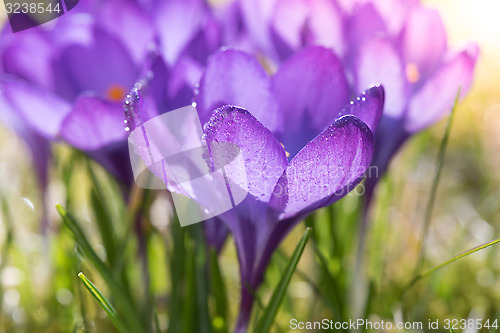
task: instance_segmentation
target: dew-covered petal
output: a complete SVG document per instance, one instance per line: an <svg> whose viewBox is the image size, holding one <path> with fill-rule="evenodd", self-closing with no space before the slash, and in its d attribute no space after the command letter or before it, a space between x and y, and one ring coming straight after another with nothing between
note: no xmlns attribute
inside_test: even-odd
<svg viewBox="0 0 500 333"><path fill-rule="evenodd" d="M364 92L342 109L338 116L338 117L346 115L354 115L361 119L370 129L374 134L376 131L383 112L385 95L383 87L379 85L371 88Z"/></svg>
<svg viewBox="0 0 500 333"><path fill-rule="evenodd" d="M250 111L261 123L272 131L279 131L282 122L279 116L277 105L271 90L271 82L266 72L255 58L244 52L233 50L226 50L217 53L210 57L208 61L207 67L200 82L199 93L196 97L197 106L201 119L203 123L208 120L210 116L215 109L224 105L233 105L244 108Z"/></svg>
<svg viewBox="0 0 500 333"><path fill-rule="evenodd" d="M368 126L355 116L348 115L338 119L327 129L307 145L292 159L276 185L270 204L270 208L278 212L282 211L278 218L283 219L289 219L296 216L302 216L315 209L332 203L346 195L361 178L369 166L374 152L374 137Z"/></svg>
<svg viewBox="0 0 500 333"><path fill-rule="evenodd" d="M212 143L216 142L218 143L223 142L235 144L239 147L244 161L244 170L229 170L226 171L231 181L231 175L240 175L243 171L248 185L248 193L262 202L267 203L271 195L276 182L285 168L287 163L285 152L282 146L268 129L246 110L235 106L225 106L216 110L209 121L205 126L204 130L206 143L210 148ZM240 183L235 178L234 183Z"/></svg>
<svg viewBox="0 0 500 333"><path fill-rule="evenodd" d="M278 100L280 111L283 115L285 127L282 141L287 152L293 156L306 144L332 123L342 108L349 100L349 95L347 83L340 60L335 56L331 50L318 46L314 46L301 51L284 63L273 78L273 90Z"/></svg>
<svg viewBox="0 0 500 333"><path fill-rule="evenodd" d="M271 132L246 110L231 106L224 106L216 111L205 126L205 138L210 150L212 160L217 159L212 148L214 143L225 142L235 144L239 147L244 161L244 165L238 164L225 168L226 176L230 184L246 183L248 194L244 201L233 209L219 216L226 224L235 238L240 264L242 279L250 283L257 252L262 246L267 238L266 234L267 228L264 214L276 183L287 165L287 159L282 146L274 137Z"/></svg>
<svg viewBox="0 0 500 333"><path fill-rule="evenodd" d="M445 114L451 110L456 96L460 87L461 94L460 97L464 98L470 88L473 78L475 64L478 56L479 51L477 45L471 45L465 50L456 54L443 64L437 72L431 76L422 88L414 94L409 105L405 128L409 133L413 133L423 129L438 120Z"/></svg>
<svg viewBox="0 0 500 333"><path fill-rule="evenodd" d="M83 96L76 101L70 114L64 120L61 127L60 136L71 145L82 150L96 150L112 143L124 140L127 137L124 128L123 108L121 103L113 103L89 96Z"/></svg>
<svg viewBox="0 0 500 333"><path fill-rule="evenodd" d="M366 42L360 47L354 70L356 91L360 92L369 87L378 84L382 84L387 92L385 100L385 114L395 118L403 116L404 111L407 101L407 85L405 69L401 58L391 43L383 39L373 39Z"/></svg>
<svg viewBox="0 0 500 333"><path fill-rule="evenodd" d="M273 13L272 20L272 26L273 32L280 42L286 44L291 52L298 50L304 46L314 44L320 45L333 49L337 55L342 56L345 50L343 23L343 18L333 2L325 0L279 0ZM290 54L281 54L285 58Z"/></svg>
<svg viewBox="0 0 500 333"><path fill-rule="evenodd" d="M420 6L415 6L410 12L407 18L401 37L401 44L402 50L406 63L414 66L421 78L425 78L436 68L445 52L447 47L447 41L445 28L437 10L425 8Z"/></svg>
<svg viewBox="0 0 500 333"><path fill-rule="evenodd" d="M60 97L48 91L31 84L22 81L10 79L3 81L2 87L4 91L5 97L11 105L23 118L29 126L43 136L50 139L55 138L59 131L62 122L71 109L71 105Z"/></svg>

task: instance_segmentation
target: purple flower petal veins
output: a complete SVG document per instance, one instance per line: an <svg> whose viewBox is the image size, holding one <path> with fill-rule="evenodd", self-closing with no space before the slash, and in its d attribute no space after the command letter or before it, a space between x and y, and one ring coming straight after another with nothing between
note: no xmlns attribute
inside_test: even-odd
<svg viewBox="0 0 500 333"><path fill-rule="evenodd" d="M287 219L298 216L302 216L306 213L323 206L333 203L348 193L343 190L346 186L358 183L367 169L372 159L374 148L374 137L369 127L358 118L352 115L347 115L339 118L321 134L305 146L290 162L275 188L271 204L275 201L283 201L283 196L286 197L286 204L279 217L281 219Z"/></svg>

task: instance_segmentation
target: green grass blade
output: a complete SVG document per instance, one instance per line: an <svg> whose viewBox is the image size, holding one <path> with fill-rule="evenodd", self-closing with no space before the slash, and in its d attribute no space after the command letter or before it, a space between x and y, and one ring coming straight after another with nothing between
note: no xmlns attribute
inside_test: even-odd
<svg viewBox="0 0 500 333"><path fill-rule="evenodd" d="M214 300L215 305L214 318L212 321L212 327L214 332L221 333L226 333L228 330L228 305L226 288L217 258L217 253L214 248L210 248L209 251L210 260L209 265L210 287Z"/></svg>
<svg viewBox="0 0 500 333"><path fill-rule="evenodd" d="M169 294L168 309L169 320L168 333L177 333L181 332L181 327L182 322L180 319L182 315L182 307L184 296L185 273L187 262L187 251L186 242L182 228L180 227L177 215L174 215L174 219L169 230L172 237L172 247L169 252L170 254L169 264L170 268L170 273L171 289Z"/></svg>
<svg viewBox="0 0 500 333"><path fill-rule="evenodd" d="M188 333L195 332L199 325L199 320L198 316L194 317L191 315L196 312L198 299L197 299L196 270L196 258L195 245L192 239L185 235L187 237L186 252L186 256L182 259L186 261L184 274L183 278L185 283L184 285L184 294L182 300L175 306L181 307L182 311L181 322L181 333ZM174 320L178 320L178 318L174 318Z"/></svg>
<svg viewBox="0 0 500 333"><path fill-rule="evenodd" d="M434 206L438 187L442 171L446 149L448 144L452 124L453 120L459 100L461 88L459 88L450 114L446 125L444 134L440 144L437 159L437 166L433 181L429 198L425 212L422 233L422 242L420 247L420 251L415 271L415 276L419 273L423 265L425 254L425 250Z"/></svg>
<svg viewBox="0 0 500 333"><path fill-rule="evenodd" d="M473 248L457 255L448 260L441 264L423 273L416 276L407 286L404 290L405 291L415 284L415 283L424 278L428 277L436 271L450 264L463 258L479 251L485 249L494 245L500 243L500 238L497 239Z"/></svg>
<svg viewBox="0 0 500 333"><path fill-rule="evenodd" d="M66 211L62 206L56 205L57 210L62 218L65 225L72 233L78 246L80 247L87 258L94 266L100 275L105 281L113 296L120 305L123 312L124 319L127 323L128 327L134 331L139 333L144 331L140 324L139 318L136 315L137 311L132 307L133 302L127 295L119 283L114 278L111 271L95 252L88 241L83 231L78 224Z"/></svg>
<svg viewBox="0 0 500 333"><path fill-rule="evenodd" d="M344 314L343 304L341 291L342 287L339 281L339 277L335 275L335 273L331 271L328 261L320 248L321 239L319 238L320 234L316 228L311 232L311 238L312 248L318 261L322 282L320 288L327 292L321 293L319 294L325 304L329 306L334 311L334 316L337 320L342 321ZM336 243L337 250L333 250L332 255L343 255L343 250L341 250L342 246ZM329 221L314 221L315 226L316 225L320 226L321 224L326 225L333 224ZM306 221L306 225L311 226L313 225L313 221L310 219ZM333 231L327 235L332 236L336 234ZM334 236L336 240L338 236Z"/></svg>
<svg viewBox="0 0 500 333"><path fill-rule="evenodd" d="M102 199L99 193L95 189L91 191L91 202L95 216L96 221L107 256L109 262L112 267L116 260L116 251L117 249L113 231L113 227L111 223L111 218L107 211L105 207Z"/></svg>
<svg viewBox="0 0 500 333"><path fill-rule="evenodd" d="M104 309L112 323L117 328L119 332L124 333L128 333L130 332L125 324L120 318L117 313L115 309L107 299L102 294L88 278L81 272L78 275L78 276L92 296L96 299L100 306Z"/></svg>
<svg viewBox="0 0 500 333"><path fill-rule="evenodd" d="M278 285L275 290L267 307L262 317L259 321L254 330L257 333L262 333L269 332L279 308L285 296L286 291L299 260L310 237L311 232L311 228L306 228L306 229L295 250L288 264Z"/></svg>
<svg viewBox="0 0 500 333"><path fill-rule="evenodd" d="M208 301L208 270L207 264L208 260L207 255L207 249L201 223L190 227L192 232L191 236L195 243L195 267L197 306L197 311L199 320L198 333L207 333L211 332L211 327L210 318L207 301Z"/></svg>

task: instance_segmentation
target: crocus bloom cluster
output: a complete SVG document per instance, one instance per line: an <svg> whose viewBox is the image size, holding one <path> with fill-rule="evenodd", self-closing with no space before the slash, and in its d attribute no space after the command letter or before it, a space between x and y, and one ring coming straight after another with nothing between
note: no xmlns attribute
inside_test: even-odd
<svg viewBox="0 0 500 333"><path fill-rule="evenodd" d="M408 137L434 123L451 110L456 95L461 87L461 98L469 91L478 54L477 46L473 43L458 51L448 49L445 29L437 11L425 7L417 0L276 0L266 1L236 0L229 6L241 18L234 23L245 26L236 39L245 41L242 46L266 57L271 64L278 65L292 54L308 45L322 45L331 49L339 56L345 68L351 95L355 95L371 84L379 83L384 85L387 97L381 124L376 134L377 146L374 161L381 175L385 171L391 158ZM369 184L373 186L378 179L370 179Z"/></svg>
<svg viewBox="0 0 500 333"><path fill-rule="evenodd" d="M131 179L123 128L132 129L139 123L162 113L191 103L197 83L195 100L201 120L205 123L204 136L213 164L219 158L213 143L226 142L238 145L243 155L249 194L245 201L232 210L207 223L207 232L219 248L226 234L224 223L235 237L242 279L241 311L237 329L245 331L254 301L248 288L255 289L259 286L272 253L291 228L313 210L338 200L358 183L372 160L382 173L395 152L410 135L433 123L449 110L459 87L464 95L469 89L477 54L474 44L459 52L448 51L443 25L437 13L421 6L418 0L236 0L223 10L213 14L202 0L177 0L141 2L111 0L106 2L90 1L50 24L13 35L4 31L0 44L1 70L0 102L6 103L4 118L24 136L34 152L41 152L35 160L43 165L47 144L40 137L50 140L60 138L93 156L118 177L126 181ZM236 45L258 55L261 62L248 53L229 49L214 53L222 39L225 45ZM124 127L121 107L126 91L135 86L128 103L127 119ZM146 83L150 97L140 108L136 103L143 88ZM229 179L237 185L242 170L231 170ZM379 82L385 86L387 97L383 114L384 92L381 86L362 91Z"/></svg>
<svg viewBox="0 0 500 333"><path fill-rule="evenodd" d="M244 162L244 168L239 169L238 164L224 168L230 184L242 184L242 172L248 188L248 195L242 203L211 221L204 222L209 225L224 222L234 237L238 252L242 282L241 287L241 310L236 330L245 331L252 308L253 297L249 289L257 290L272 254L281 241L294 226L313 210L330 204L347 194L362 178L372 159L374 144L372 131L376 129L383 110L384 92L381 86L373 87L349 103L347 82L340 61L331 50L317 46L304 49L282 64L278 71L270 77L254 57L244 52L230 49L220 51L209 58L195 99L199 114L204 125L204 138L208 148L208 165L220 165L227 153L214 148L213 144L230 143L240 148ZM136 106L129 108L129 119L136 119L139 113L150 113L154 98L143 97L142 105L135 99ZM156 143L138 144L136 149L149 149L139 154L157 157L156 165L166 167L160 163L161 156L151 147ZM155 170L159 177L170 174L167 170ZM170 186L166 178L167 188L176 191L180 190Z"/></svg>
<svg viewBox="0 0 500 333"><path fill-rule="evenodd" d="M38 170L44 172L48 149L40 150L41 141L47 147L47 140L61 139L92 156L126 184L132 180L126 146L126 133L123 129L123 101L126 94L139 78L153 71L163 82L156 87L161 90L163 107L169 109L191 103L194 86L198 80L206 57L219 46L219 30L204 1L194 0L187 1L175 0L149 2L147 6L130 0L112 0L108 1L89 1L80 4L68 14L44 25L14 34L5 26L0 44L1 83L2 118L23 136L33 151ZM38 142L32 137L45 139Z"/></svg>

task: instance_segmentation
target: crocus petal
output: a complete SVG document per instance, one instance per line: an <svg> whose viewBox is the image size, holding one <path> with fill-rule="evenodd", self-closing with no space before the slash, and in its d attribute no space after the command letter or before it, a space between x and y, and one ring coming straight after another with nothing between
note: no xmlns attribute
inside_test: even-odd
<svg viewBox="0 0 500 333"><path fill-rule="evenodd" d="M274 33L285 43L289 46L291 52L309 44L318 44L333 49L337 55L342 56L345 50L343 24L343 19L339 11L331 1L319 0L280 0L276 5L272 19L272 28ZM284 59L289 54L280 54Z"/></svg>
<svg viewBox="0 0 500 333"><path fill-rule="evenodd" d="M123 108L121 103L112 103L101 100L94 97L86 96L78 99L75 104L71 112L63 121L61 128L60 136L68 143L77 148L84 150L95 150L115 142L124 140L126 136L123 121Z"/></svg>
<svg viewBox="0 0 500 333"><path fill-rule="evenodd" d="M205 14L205 2L198 0L170 0L158 2L159 6L155 10L155 25L159 35L162 51L166 61L170 66L174 64L183 50L195 36L202 26L203 21Z"/></svg>
<svg viewBox="0 0 500 333"><path fill-rule="evenodd" d="M189 55L194 60L201 64L205 64L208 56L209 55L217 51L221 44L222 33L220 23L211 16L207 16L197 34L194 35L190 43L183 50L182 54Z"/></svg>
<svg viewBox="0 0 500 333"><path fill-rule="evenodd" d="M403 1L399 0L372 0L371 2L375 4L377 10L383 18L386 25L387 32L393 37L398 37L405 23L409 13L413 7L419 4L419 0L407 0Z"/></svg>
<svg viewBox="0 0 500 333"><path fill-rule="evenodd" d="M347 39L350 45L350 49L354 51L365 42L365 40L374 38L376 36L384 36L386 32L386 25L373 3L367 3L359 8L348 20L348 24L347 33L349 37Z"/></svg>
<svg viewBox="0 0 500 333"><path fill-rule="evenodd" d="M470 45L466 50L457 54L444 64L425 84L412 98L409 105L405 128L410 133L416 132L428 126L442 117L445 113L450 111L460 87L461 91L461 99L465 96L470 88L473 77L475 64L478 56L478 49L476 45Z"/></svg>
<svg viewBox="0 0 500 333"><path fill-rule="evenodd" d="M0 105L2 109L0 113L0 123L6 126L10 129L16 132L16 134L24 140L32 155L34 167L36 173L43 193L47 184L47 179L48 161L50 157L50 146L48 140L32 130L20 115L13 109L3 93L1 91L1 85L0 87Z"/></svg>
<svg viewBox="0 0 500 333"><path fill-rule="evenodd" d="M346 115L354 115L361 119L370 129L374 134L376 131L382 115L384 106L384 99L385 97L384 88L378 85L371 88L364 92L354 100L350 102L348 106L344 107L338 115L338 117Z"/></svg>
<svg viewBox="0 0 500 333"><path fill-rule="evenodd" d="M137 63L143 60L149 44L153 42L154 34L152 25L148 18L135 1L108 0L103 2L97 13L96 21L115 37L124 43Z"/></svg>
<svg viewBox="0 0 500 333"><path fill-rule="evenodd" d="M0 38L5 39L0 43L6 46L2 54L3 64L2 64L4 72L21 78L25 80L41 86L48 87L49 89L53 86L52 63L52 58L54 54L54 47L47 36L37 29L32 29L19 34L9 34Z"/></svg>
<svg viewBox="0 0 500 333"><path fill-rule="evenodd" d="M73 45L69 46L61 53L60 61L56 67L56 84L60 95L70 100L74 100L81 92L90 91L96 92L102 98L106 98L110 97L109 91L114 88L126 92L133 85L139 74L139 72L125 47L120 41L101 29L95 28L93 36L93 42L89 45ZM120 100L116 99L115 102L122 101L123 97Z"/></svg>
<svg viewBox="0 0 500 333"><path fill-rule="evenodd" d="M335 56L331 50L318 46L303 50L285 62L273 78L273 88L278 100L280 111L284 116L285 128L283 136L283 142L287 151L293 156L306 144L332 123L343 106L348 103L349 96L347 83L340 60Z"/></svg>
<svg viewBox="0 0 500 333"><path fill-rule="evenodd" d="M214 218L204 221L203 225L206 241L208 245L212 247L218 252L220 252L229 233L228 229L222 220L218 218Z"/></svg>
<svg viewBox="0 0 500 333"><path fill-rule="evenodd" d="M350 191L345 187L358 183L369 166L372 159L374 148L374 137L368 126L357 117L348 115L337 119L333 124L301 150L290 162L274 189L270 204L271 209L277 209L282 212L278 218L287 219L297 216L302 216L313 210L330 204L343 197Z"/></svg>
<svg viewBox="0 0 500 333"><path fill-rule="evenodd" d="M33 85L20 81L7 79L9 80L4 81L2 86L4 90L5 96L14 109L16 109L30 127L46 138L53 139L58 133L62 122L65 116L70 112L71 108L70 104L56 95L48 91L39 88Z"/></svg>
<svg viewBox="0 0 500 333"><path fill-rule="evenodd" d="M212 142L225 142L234 144L238 146L245 161L245 172L247 180L249 194L260 201L267 203L271 195L276 182L285 168L287 161L285 152L282 146L275 138L269 129L268 129L247 111L241 108L233 106L225 106L216 110L209 121L205 126L204 130L205 134L205 140L210 148ZM227 170L229 178L232 170ZM234 175L239 174L235 170Z"/></svg>
<svg viewBox="0 0 500 333"><path fill-rule="evenodd" d="M166 84L166 96L169 101L169 110L161 110L161 113L185 106L193 102L194 94L193 92L200 81L203 70L202 66L197 62L187 56L181 56L181 57L174 67L170 71Z"/></svg>
<svg viewBox="0 0 500 333"><path fill-rule="evenodd" d="M412 9L410 12L403 30L401 43L403 54L407 64L411 64L415 66L418 71L421 78L427 77L436 67L440 61L446 49L447 45L446 33L443 23L437 10L424 8L419 6Z"/></svg>
<svg viewBox="0 0 500 333"><path fill-rule="evenodd" d="M252 37L252 39L259 49L263 51L268 56L273 59L277 57L270 33L269 28L274 8L275 8L277 0L241 0L239 1L243 19L246 29Z"/></svg>
<svg viewBox="0 0 500 333"><path fill-rule="evenodd" d="M213 11L214 15L219 23L222 31L221 30L222 45L231 45L232 47L252 53L256 52L257 45L250 40L251 34L245 26L242 9L241 8L241 1L233 1L220 6L214 6Z"/></svg>
<svg viewBox="0 0 500 333"><path fill-rule="evenodd" d="M405 106L407 102L407 86L406 75L402 60L392 45L388 41L381 39L374 39L367 42L360 48L355 67L355 89L359 92L367 87L381 83L388 92L385 101L385 115L390 116L395 118L402 117Z"/></svg>
<svg viewBox="0 0 500 333"><path fill-rule="evenodd" d="M226 224L235 238L240 264L242 279L254 286L250 276L253 271L257 249L263 245L258 243L266 239L261 235L266 231L265 221L265 211L277 181L285 169L288 161L282 146L274 137L272 133L247 111L240 108L229 106L224 106L216 111L205 126L205 139L210 148L213 143L224 142L236 144L240 149L243 156L245 170L226 167L226 175L231 183L237 183L243 171L246 176L249 194L243 202L233 209L219 216Z"/></svg>
<svg viewBox="0 0 500 333"><path fill-rule="evenodd" d="M238 106L251 111L253 116L257 118L261 123L272 131L278 131L280 128L281 120L279 117L277 106L271 91L271 82L266 72L255 58L243 52L234 50L226 50L217 53L210 57L205 71L200 83L199 92L196 98L201 119L204 123L216 108L229 104Z"/></svg>

